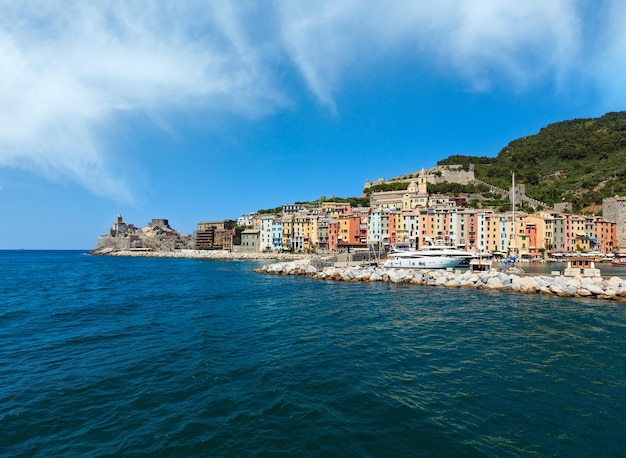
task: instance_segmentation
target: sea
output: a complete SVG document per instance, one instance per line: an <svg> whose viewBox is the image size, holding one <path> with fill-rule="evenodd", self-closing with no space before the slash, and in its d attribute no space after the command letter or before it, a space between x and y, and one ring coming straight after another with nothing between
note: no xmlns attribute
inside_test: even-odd
<svg viewBox="0 0 626 458"><path fill-rule="evenodd" d="M0 455L15 457L202 457L207 456L330 457L447 456L626 457L626 303L465 289L379 283L353 283L318 280L300 276L273 276L256 273L257 262L184 259L91 256L82 251L0 251Z"/></svg>

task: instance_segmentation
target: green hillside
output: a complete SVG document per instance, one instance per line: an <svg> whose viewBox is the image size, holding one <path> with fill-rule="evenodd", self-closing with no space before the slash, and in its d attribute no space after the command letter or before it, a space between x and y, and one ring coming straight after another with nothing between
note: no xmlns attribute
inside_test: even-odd
<svg viewBox="0 0 626 458"><path fill-rule="evenodd" d="M574 210L578 211L595 204L602 204L602 198L626 194L626 111L609 113L596 119L577 119L551 124L542 129L537 134L512 141L494 158L470 156L453 156L438 162L438 165L460 164L465 165L474 164L476 178L505 189L510 186L511 172L515 172L516 182L526 184L526 195L550 204L564 200L574 204Z"/></svg>

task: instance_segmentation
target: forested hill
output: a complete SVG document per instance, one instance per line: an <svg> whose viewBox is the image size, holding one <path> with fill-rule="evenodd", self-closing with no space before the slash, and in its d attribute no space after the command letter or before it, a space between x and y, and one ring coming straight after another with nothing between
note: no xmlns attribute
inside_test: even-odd
<svg viewBox="0 0 626 458"><path fill-rule="evenodd" d="M603 198L617 195L626 195L626 111L608 113L596 119L576 119L551 124L541 129L539 133L512 141L495 158L455 155L438 162L438 165L455 164L467 165L474 163L476 178L506 189L510 186L511 172L515 173L516 182L526 184L526 195L550 204L562 201L573 202L576 211L594 204L601 204Z"/></svg>

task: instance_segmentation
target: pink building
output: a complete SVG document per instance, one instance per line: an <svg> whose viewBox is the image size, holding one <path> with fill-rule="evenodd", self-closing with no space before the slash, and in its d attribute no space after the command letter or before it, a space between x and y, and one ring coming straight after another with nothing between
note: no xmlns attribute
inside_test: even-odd
<svg viewBox="0 0 626 458"><path fill-rule="evenodd" d="M328 248L331 252L337 250L338 244L338 223L335 221L329 221L328 226Z"/></svg>
<svg viewBox="0 0 626 458"><path fill-rule="evenodd" d="M528 243L527 250L528 254L532 257L536 257L541 256L541 252L539 251L537 229L537 225L530 223L526 223L524 232L526 237L525 239Z"/></svg>

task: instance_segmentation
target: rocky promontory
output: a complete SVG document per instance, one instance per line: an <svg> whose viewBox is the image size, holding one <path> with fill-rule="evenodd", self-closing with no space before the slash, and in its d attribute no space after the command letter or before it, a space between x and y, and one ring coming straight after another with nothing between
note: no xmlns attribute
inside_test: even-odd
<svg viewBox="0 0 626 458"><path fill-rule="evenodd" d="M387 268L375 266L323 266L314 260L309 258L287 262L280 262L264 265L255 271L259 273L279 275L305 275L315 279L355 282L361 281L448 287L481 289L532 294L543 294L564 297L587 297L622 301L626 301L626 280L616 277L605 278L599 277L536 276L511 274L494 270L486 272L472 272L464 269L442 270L420 270Z"/></svg>

